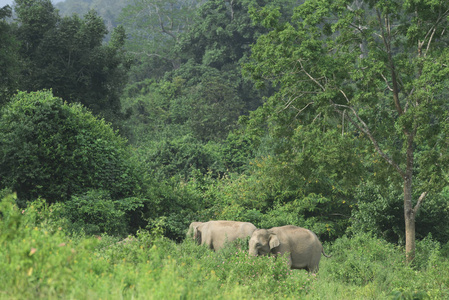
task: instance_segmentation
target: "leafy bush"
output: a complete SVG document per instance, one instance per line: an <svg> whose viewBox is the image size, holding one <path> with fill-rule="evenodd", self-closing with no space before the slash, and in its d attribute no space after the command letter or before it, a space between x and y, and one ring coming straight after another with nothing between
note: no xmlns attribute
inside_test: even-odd
<svg viewBox="0 0 449 300"><path fill-rule="evenodd" d="M141 162L150 170L157 170L157 175L159 178L166 179L176 176L186 179L190 177L192 173L198 171L205 175L210 171L216 174L223 171L219 150L219 145L212 142L204 143L188 135L176 138L170 140L166 139L156 142L151 143L140 149L140 155L145 159Z"/></svg>
<svg viewBox="0 0 449 300"><path fill-rule="evenodd" d="M397 201L402 197L401 192L394 184L384 185L376 185L373 181L359 185L357 192L357 198L359 200L352 213L353 221L349 231L354 232L371 232L385 239L390 242L397 242L404 239L404 231L403 210Z"/></svg>
<svg viewBox="0 0 449 300"><path fill-rule="evenodd" d="M441 243L446 243L449 239L449 222L446 221L449 219L449 186L442 189L441 193L432 193L426 197L425 201L421 207L416 219L416 234L418 238L424 238L431 234L433 239Z"/></svg>
<svg viewBox="0 0 449 300"><path fill-rule="evenodd" d="M441 246L440 243L432 238L432 234L430 234L423 239L416 242L416 251L415 258L413 261L413 266L417 269L424 270L431 266L433 257L439 257L440 255Z"/></svg>
<svg viewBox="0 0 449 300"><path fill-rule="evenodd" d="M359 234L349 238L345 236L335 241L332 248L333 255L332 260L333 262L329 268L332 277L345 283L360 285L365 285L372 282L377 282L381 284L388 284L393 273L403 266L403 254L393 245L381 240L376 239L369 234Z"/></svg>
<svg viewBox="0 0 449 300"><path fill-rule="evenodd" d="M249 255L248 251L241 250L234 247L230 247L211 257L208 263L215 263L212 270L222 284L226 286L233 286L235 285L248 286L249 290L253 296L264 297L262 296L271 293L284 296L288 295L296 297L307 294L310 289L311 282L309 276L304 272L291 270L288 264L288 259L286 256L280 257L267 256L255 257Z"/></svg>
<svg viewBox="0 0 449 300"><path fill-rule="evenodd" d="M97 119L88 111L80 105L66 104L60 99L53 96L51 91L30 92L19 92L12 101L1 111L0 120L0 188L8 187L17 192L18 197L22 204L29 200L35 199L41 196L51 203L69 200L72 195L82 194L91 189L101 189L109 191L113 200L132 196L139 187L136 169L131 160L131 150L123 139L103 120Z"/></svg>
<svg viewBox="0 0 449 300"><path fill-rule="evenodd" d="M250 295L255 298L264 298L271 297L275 299L284 298L296 298L307 293L318 278L314 275L308 275L305 271L291 270L288 265L286 257L274 257L270 256L262 257L254 257L249 255L247 249L247 241L241 241L241 243L231 244L217 252L212 251L206 247L195 245L193 241L187 239L181 244L177 250L179 255L175 254L179 261L186 264L186 271L196 268L201 268L202 272L211 279L216 280L219 293L225 295L234 293L236 287L244 289L245 293ZM224 297L226 298L233 299L233 297Z"/></svg>
<svg viewBox="0 0 449 300"><path fill-rule="evenodd" d="M371 234L364 233L355 235L350 238L346 236L336 240L332 247L332 263L328 263L325 271L331 278L346 285L355 286L374 291L382 291L384 297L390 296L397 299L446 299L449 295L448 285L449 281L449 261L439 253L438 244L429 237L417 243L416 261L409 265L405 264L403 251L396 246L383 240L374 238Z"/></svg>
<svg viewBox="0 0 449 300"><path fill-rule="evenodd" d="M91 190L82 195L74 196L69 200L56 206L57 212L60 216L67 220L66 229L70 232L83 232L88 235L99 235L105 233L112 235L125 235L129 233L129 229L130 221L127 217L127 213L143 206L141 200L137 198L128 198L117 200L112 200L110 195L107 191L97 190Z"/></svg>

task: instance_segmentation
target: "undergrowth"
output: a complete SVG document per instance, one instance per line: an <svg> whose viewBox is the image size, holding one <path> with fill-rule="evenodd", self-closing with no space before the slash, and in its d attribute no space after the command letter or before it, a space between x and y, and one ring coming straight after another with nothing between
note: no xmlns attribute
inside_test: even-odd
<svg viewBox="0 0 449 300"><path fill-rule="evenodd" d="M417 248L420 253L412 265L405 265L403 251L396 246L365 233L339 239L331 245L325 245L327 252L333 253L331 258L322 257L318 274L310 274L303 270L290 270L285 257L252 257L247 254L245 241L216 252L195 244L192 240L188 239L178 244L155 232L139 231L136 236L122 239L106 235L98 236L68 235L57 219L53 218L51 208L40 202L29 206L25 212L14 205L14 196L8 196L0 203L0 299L259 299L445 299L449 298L449 261L442 251L447 245L441 246L430 237L418 242Z"/></svg>

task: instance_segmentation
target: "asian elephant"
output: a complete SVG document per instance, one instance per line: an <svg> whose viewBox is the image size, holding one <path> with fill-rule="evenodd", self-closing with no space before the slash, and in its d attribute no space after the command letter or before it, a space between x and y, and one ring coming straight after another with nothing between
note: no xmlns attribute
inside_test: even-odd
<svg viewBox="0 0 449 300"><path fill-rule="evenodd" d="M187 238L191 238L194 239L194 235L196 227L197 227L201 224L203 224L203 222L192 222L189 226L189 228L186 235Z"/></svg>
<svg viewBox="0 0 449 300"><path fill-rule="evenodd" d="M325 257L331 257L324 253L323 247L321 243L313 232L307 229L291 225L279 227L274 227L270 229L258 229L254 231L249 241L249 253L254 256L261 255L267 255L271 253L275 255L288 253L289 262L291 269L305 269L310 272L317 272L322 252Z"/></svg>
<svg viewBox="0 0 449 300"><path fill-rule="evenodd" d="M211 221L198 225L194 231L194 238L198 244L207 245L211 249L216 251L224 247L226 242L231 242L239 238L244 239L251 236L256 229L256 228L253 224L248 222L228 221Z"/></svg>

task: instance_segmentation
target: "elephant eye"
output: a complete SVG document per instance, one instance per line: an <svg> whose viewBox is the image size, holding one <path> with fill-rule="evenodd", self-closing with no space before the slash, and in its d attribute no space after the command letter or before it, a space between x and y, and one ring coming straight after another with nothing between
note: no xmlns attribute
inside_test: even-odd
<svg viewBox="0 0 449 300"><path fill-rule="evenodd" d="M261 245L258 241L256 244L256 247L260 247Z"/></svg>

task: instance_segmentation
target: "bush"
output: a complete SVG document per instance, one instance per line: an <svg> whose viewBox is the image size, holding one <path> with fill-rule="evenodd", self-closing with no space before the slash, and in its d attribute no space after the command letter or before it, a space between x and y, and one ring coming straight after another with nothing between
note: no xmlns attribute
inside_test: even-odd
<svg viewBox="0 0 449 300"><path fill-rule="evenodd" d="M0 116L0 189L7 187L17 192L18 197L22 205L27 201L41 197L51 203L69 200L72 195L82 194L91 189L100 189L107 190L113 199L125 198L133 195L139 186L136 169L131 159L131 150L123 139L103 120L97 119L86 109L80 105L64 103L62 99L54 97L51 91L30 92L19 92L12 101L2 109Z"/></svg>
<svg viewBox="0 0 449 300"><path fill-rule="evenodd" d="M235 288L238 287L245 289L245 293L250 295L254 298L267 298L267 295L275 299L282 298L297 298L307 294L317 277L301 270L291 270L288 264L286 257L280 257L268 256L254 257L249 255L247 249L247 243L243 242L243 248L242 243L232 244L216 252L214 252L204 246L196 246L193 241L188 239L180 245L179 251L183 254L179 258L182 263L188 261L187 270L199 264L203 272L218 283L220 293L229 294L235 292Z"/></svg>
<svg viewBox="0 0 449 300"><path fill-rule="evenodd" d="M179 138L174 138L170 140L166 139L155 142L148 143L147 146L140 149L140 155L143 159L142 164L146 165L147 169L153 170L157 170L157 174L158 178L167 179L176 176L186 179L190 177L195 172L199 172L204 175L210 171L215 174L223 171L219 150L219 144L212 142L204 143L188 135L185 135Z"/></svg>
<svg viewBox="0 0 449 300"><path fill-rule="evenodd" d="M68 221L65 227L69 232L76 233L83 232L88 235L99 235L105 233L112 235L120 235L124 236L130 232L129 226L130 222L127 218L127 213L143 206L142 202L137 198L128 198L117 200L112 200L110 195L107 191L97 190L91 190L80 196L74 196L69 200L56 206L56 213Z"/></svg>
<svg viewBox="0 0 449 300"><path fill-rule="evenodd" d="M329 271L334 278L343 282L362 286L374 282L381 284L389 284L392 274L403 266L404 255L393 245L381 240L376 239L369 234L357 234L350 238L346 236L336 240L332 248L333 255L332 258L333 263L329 266Z"/></svg>
<svg viewBox="0 0 449 300"><path fill-rule="evenodd" d="M416 252L415 257L413 261L413 265L416 269L421 270L426 270L431 265L432 257L439 257L440 255L441 246L440 243L432 238L432 234L429 233L429 235L423 239L416 241Z"/></svg>

